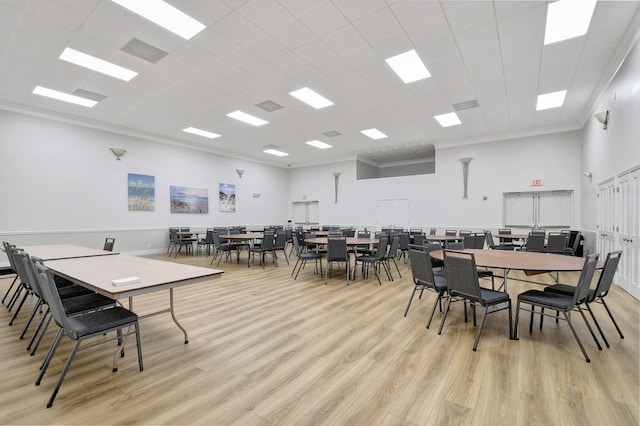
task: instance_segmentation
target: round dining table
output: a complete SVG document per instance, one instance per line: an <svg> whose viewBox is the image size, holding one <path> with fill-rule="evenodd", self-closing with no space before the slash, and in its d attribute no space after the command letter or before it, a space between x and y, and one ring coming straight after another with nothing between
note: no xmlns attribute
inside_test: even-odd
<svg viewBox="0 0 640 426"><path fill-rule="evenodd" d="M504 291L507 292L508 277L508 273L512 270L543 272L580 271L583 269L585 259L581 257L570 256L547 253L519 251L475 249L465 249L464 252L470 252L474 254L475 261L477 266L500 269L503 269ZM440 260L444 260L443 249L430 252L432 258ZM604 263L598 262L598 268L602 268Z"/></svg>

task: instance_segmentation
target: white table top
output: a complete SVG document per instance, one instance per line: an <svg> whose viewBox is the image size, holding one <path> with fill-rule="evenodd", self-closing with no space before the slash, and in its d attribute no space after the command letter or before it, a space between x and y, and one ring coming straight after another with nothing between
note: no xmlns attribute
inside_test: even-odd
<svg viewBox="0 0 640 426"><path fill-rule="evenodd" d="M203 282L222 277L223 270L200 267L125 255L116 256L99 256L45 261L45 265L56 274L113 299L125 298L160 290ZM134 277L141 279L139 283L114 286L112 280Z"/></svg>
<svg viewBox="0 0 640 426"><path fill-rule="evenodd" d="M107 256L120 254L118 252L114 252L68 244L54 244L50 245L42 245L26 246L18 247L22 249L32 257L44 260L50 260L88 257L97 256Z"/></svg>

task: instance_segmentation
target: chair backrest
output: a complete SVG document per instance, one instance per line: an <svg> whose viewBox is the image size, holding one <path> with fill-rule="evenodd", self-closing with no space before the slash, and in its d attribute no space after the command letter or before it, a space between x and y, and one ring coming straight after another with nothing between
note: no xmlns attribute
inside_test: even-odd
<svg viewBox="0 0 640 426"><path fill-rule="evenodd" d="M498 230L498 235L510 235L512 234L512 230L509 228L501 228L499 229Z"/></svg>
<svg viewBox="0 0 640 426"><path fill-rule="evenodd" d="M274 233L272 232L266 231L268 232L264 232L261 246L261 250L265 251L272 250L274 247Z"/></svg>
<svg viewBox="0 0 640 426"><path fill-rule="evenodd" d="M446 231L445 229L445 235L448 236L457 236L457 231L455 230L451 230L447 229Z"/></svg>
<svg viewBox="0 0 640 426"><path fill-rule="evenodd" d="M190 227L180 227L180 232L190 232Z"/></svg>
<svg viewBox="0 0 640 426"><path fill-rule="evenodd" d="M214 243L213 236L214 233L213 230L208 230L207 229L205 238L204 243L208 244L212 244Z"/></svg>
<svg viewBox="0 0 640 426"><path fill-rule="evenodd" d="M530 232L528 236L526 244L525 249L530 252L545 252L545 234L536 233Z"/></svg>
<svg viewBox="0 0 640 426"><path fill-rule="evenodd" d="M568 239L568 235L561 233L549 233L546 249L547 253L561 254L565 254L567 249Z"/></svg>
<svg viewBox="0 0 640 426"><path fill-rule="evenodd" d="M367 231L368 232L359 231L357 234L357 238L369 238L371 237L371 233Z"/></svg>
<svg viewBox="0 0 640 426"><path fill-rule="evenodd" d="M540 234L546 236L546 230L544 229L532 229L530 232L530 234Z"/></svg>
<svg viewBox="0 0 640 426"><path fill-rule="evenodd" d="M287 241L287 236L285 231L278 231L276 235L274 248L281 250L281 249L285 249L285 248Z"/></svg>
<svg viewBox="0 0 640 426"><path fill-rule="evenodd" d="M471 235L475 236L474 237L473 247L470 248L477 249L484 249L485 242L486 238L484 232L478 232Z"/></svg>
<svg viewBox="0 0 640 426"><path fill-rule="evenodd" d="M220 238L220 234L217 232L213 232L212 235L213 243L216 248L216 249L220 249L222 247L222 243Z"/></svg>
<svg viewBox="0 0 640 426"><path fill-rule="evenodd" d="M103 250L108 251L113 251L114 246L115 242L115 238L106 238L105 241L104 245Z"/></svg>
<svg viewBox="0 0 640 426"><path fill-rule="evenodd" d="M342 260L347 261L349 257L346 242L346 237L328 237L327 246L327 261L335 261Z"/></svg>
<svg viewBox="0 0 640 426"><path fill-rule="evenodd" d="M460 230L458 234L458 236L463 237L471 234L473 233L469 230Z"/></svg>
<svg viewBox="0 0 640 426"><path fill-rule="evenodd" d="M399 248L403 250L408 250L408 248L410 241L410 234L405 232L404 232L399 235ZM393 245L393 239L392 241L392 247Z"/></svg>
<svg viewBox="0 0 640 426"><path fill-rule="evenodd" d="M376 260L380 260L384 259L387 255L387 251L389 238L386 236L382 236L379 240L375 254L375 258Z"/></svg>
<svg viewBox="0 0 640 426"><path fill-rule="evenodd" d="M3 245L5 250L5 253L7 253L7 257L9 261L11 269L16 273L17 273L17 271L13 258L9 255L9 251L11 247L15 247L16 246L6 241L3 241Z"/></svg>
<svg viewBox="0 0 640 426"><path fill-rule="evenodd" d="M389 247L388 254L389 257L396 257L399 249L401 245L400 242L403 234L399 235L395 235L391 240L391 243ZM408 246L407 244L407 248L408 250ZM408 239L408 234L407 237Z"/></svg>
<svg viewBox="0 0 640 426"><path fill-rule="evenodd" d="M435 228L430 228L429 233L429 235L436 235L437 231L437 229Z"/></svg>
<svg viewBox="0 0 640 426"><path fill-rule="evenodd" d="M615 251L613 252L609 252L606 258L602 272L601 272L599 280L594 293L594 297L604 297L609 291L613 281L622 253L622 251Z"/></svg>
<svg viewBox="0 0 640 426"><path fill-rule="evenodd" d="M28 289L32 289L31 280L28 275L26 271L22 261L20 260L20 256L25 253L22 249L12 246L7 253L6 253L8 257L12 258L14 264L16 269L16 273L20 280L23 285Z"/></svg>
<svg viewBox="0 0 640 426"><path fill-rule="evenodd" d="M455 241L447 241L445 244L445 248L449 250L464 250L465 247L463 242Z"/></svg>
<svg viewBox="0 0 640 426"><path fill-rule="evenodd" d="M474 248L475 240L475 236L472 234L465 234L463 240L463 247L465 248L472 249Z"/></svg>
<svg viewBox="0 0 640 426"><path fill-rule="evenodd" d="M426 241L426 236L423 234L414 234L414 239L413 244L415 245L424 246L427 240Z"/></svg>
<svg viewBox="0 0 640 426"><path fill-rule="evenodd" d="M472 301L481 302L482 300L475 259L473 253L445 250L444 253L444 262L447 282L449 293L453 296L461 296Z"/></svg>
<svg viewBox="0 0 640 426"><path fill-rule="evenodd" d="M434 284L434 278L431 260L429 253L424 247L418 247L412 244L409 248L409 260L414 283L423 285Z"/></svg>
<svg viewBox="0 0 640 426"><path fill-rule="evenodd" d="M37 278L37 274L33 265L33 262L29 254L20 249L14 249L12 254L15 260L21 269L21 272L30 285L30 287L39 298L47 304L47 298L43 291Z"/></svg>
<svg viewBox="0 0 640 426"><path fill-rule="evenodd" d="M575 231L575 236L573 242L573 243L570 249L571 249L572 254L576 255L577 250L580 245L581 236L581 232L577 231Z"/></svg>
<svg viewBox="0 0 640 426"><path fill-rule="evenodd" d="M38 278L39 284L44 294L51 313L56 323L66 331L72 339L77 339L77 335L73 332L73 328L70 325L63 306L50 270L40 263L32 264L35 268L35 274Z"/></svg>
<svg viewBox="0 0 640 426"><path fill-rule="evenodd" d="M587 301L589 294L590 287L597 264L599 256L599 254L590 254L585 259L584 265L577 283L573 298L573 303L575 306L578 302Z"/></svg>
<svg viewBox="0 0 640 426"><path fill-rule="evenodd" d="M490 230L486 230L485 233L485 238L487 246L491 249L495 249L495 242L494 242L492 233Z"/></svg>
<svg viewBox="0 0 640 426"><path fill-rule="evenodd" d="M175 228L170 228L169 233L170 237L170 241L173 243L179 242L179 237L177 233L179 231Z"/></svg>
<svg viewBox="0 0 640 426"><path fill-rule="evenodd" d="M297 232L293 231L291 237L292 237L292 241L294 246L294 250L297 256L300 256L301 252L299 239L297 235Z"/></svg>

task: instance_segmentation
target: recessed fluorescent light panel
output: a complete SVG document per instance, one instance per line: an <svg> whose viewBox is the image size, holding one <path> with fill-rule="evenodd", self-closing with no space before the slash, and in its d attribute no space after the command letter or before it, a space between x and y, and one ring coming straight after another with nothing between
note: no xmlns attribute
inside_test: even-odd
<svg viewBox="0 0 640 426"><path fill-rule="evenodd" d="M129 81L139 74L138 73L123 67L111 63L95 57L70 48L66 48L59 57L59 59L108 75L125 81Z"/></svg>
<svg viewBox="0 0 640 426"><path fill-rule="evenodd" d="M459 118L455 112L451 112L453 113L449 113L435 116L434 117L439 123L442 127L448 127L462 124Z"/></svg>
<svg viewBox="0 0 640 426"><path fill-rule="evenodd" d="M321 141L317 140L314 140L305 142L307 144L316 148L321 149L325 149L332 148L332 145L330 145Z"/></svg>
<svg viewBox="0 0 640 426"><path fill-rule="evenodd" d="M234 111L234 112L227 114L227 116L254 126L261 126L269 123L268 122L259 118L253 116L248 114L241 111Z"/></svg>
<svg viewBox="0 0 640 426"><path fill-rule="evenodd" d="M206 26L162 0L112 0L112 1L154 23L174 33L187 40L188 40L203 30Z"/></svg>
<svg viewBox="0 0 640 426"><path fill-rule="evenodd" d="M62 101L71 103L79 105L90 108L96 105L98 102L69 94L50 89L39 86L36 86L32 93Z"/></svg>
<svg viewBox="0 0 640 426"><path fill-rule="evenodd" d="M560 0L548 4L544 45L553 43L581 36L587 33L596 3L596 0Z"/></svg>
<svg viewBox="0 0 640 426"><path fill-rule="evenodd" d="M560 107L563 105L567 90L560 91L544 94L538 96L536 110L542 110Z"/></svg>
<svg viewBox="0 0 640 426"><path fill-rule="evenodd" d="M431 76L429 72L415 50L411 50L387 59L386 62L401 79L406 84L427 78Z"/></svg>
<svg viewBox="0 0 640 426"><path fill-rule="evenodd" d="M284 156L288 156L289 154L284 152L273 149L268 149L263 151L263 152L269 154L282 157Z"/></svg>
<svg viewBox="0 0 640 426"><path fill-rule="evenodd" d="M216 139L214 138L220 137L220 135L215 133L196 128L192 127L189 127L182 130L185 132L211 139Z"/></svg>
<svg viewBox="0 0 640 426"><path fill-rule="evenodd" d="M372 129L363 130L360 132L372 139L376 140L380 139L387 138L387 135L386 135L377 129L375 128L370 128Z"/></svg>
<svg viewBox="0 0 640 426"><path fill-rule="evenodd" d="M294 97L300 100L317 109L320 109L334 104L329 100L312 90L307 87L294 91L290 92L289 94Z"/></svg>

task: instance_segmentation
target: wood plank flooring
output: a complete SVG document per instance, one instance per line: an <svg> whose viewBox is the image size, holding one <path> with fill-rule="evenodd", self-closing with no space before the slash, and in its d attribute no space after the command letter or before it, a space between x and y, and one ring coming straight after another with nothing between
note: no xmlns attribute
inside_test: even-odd
<svg viewBox="0 0 640 426"><path fill-rule="evenodd" d="M640 303L616 286L607 299L626 338L620 339L602 306L593 307L612 346L599 352L578 315L574 316L578 332L593 361L587 365L566 323L546 319L544 329L528 333L528 316L522 312L520 341L508 340L507 311L488 316L477 352L471 351L477 328L463 321L462 305L454 305L441 336L436 333L442 315L437 312L430 329L424 329L435 295L431 292L414 301L407 317L402 316L412 288L411 273L406 264L399 262L403 277L379 286L373 274L346 285L345 277L336 270L326 285L309 264L295 281L290 275L293 266L280 259L280 266L246 266L246 251L240 265L221 263L222 279L175 290L177 316L189 332L189 344L183 344L183 335L167 314L142 320L141 329L145 370L139 373L134 346L129 348L116 373L111 373L112 347L105 344L78 354L52 408L44 408L72 346L67 338L59 349L40 387L34 384L40 364L57 327L51 326L39 351L31 358L25 348L29 340L17 339L34 300L29 299L13 327L7 325L12 314L0 307L0 332L2 380L0 384L0 424L184 424L243 425L427 425L457 424L632 425L639 424L639 343ZM135 312L143 314L168 303L168 291L135 298ZM148 257L209 267L210 257L180 256L177 260L161 254ZM518 293L536 285L511 280L509 288L514 304ZM561 281L574 284L578 274L561 273ZM0 278L0 293L6 292L11 280ZM548 274L530 277L553 282Z"/></svg>

